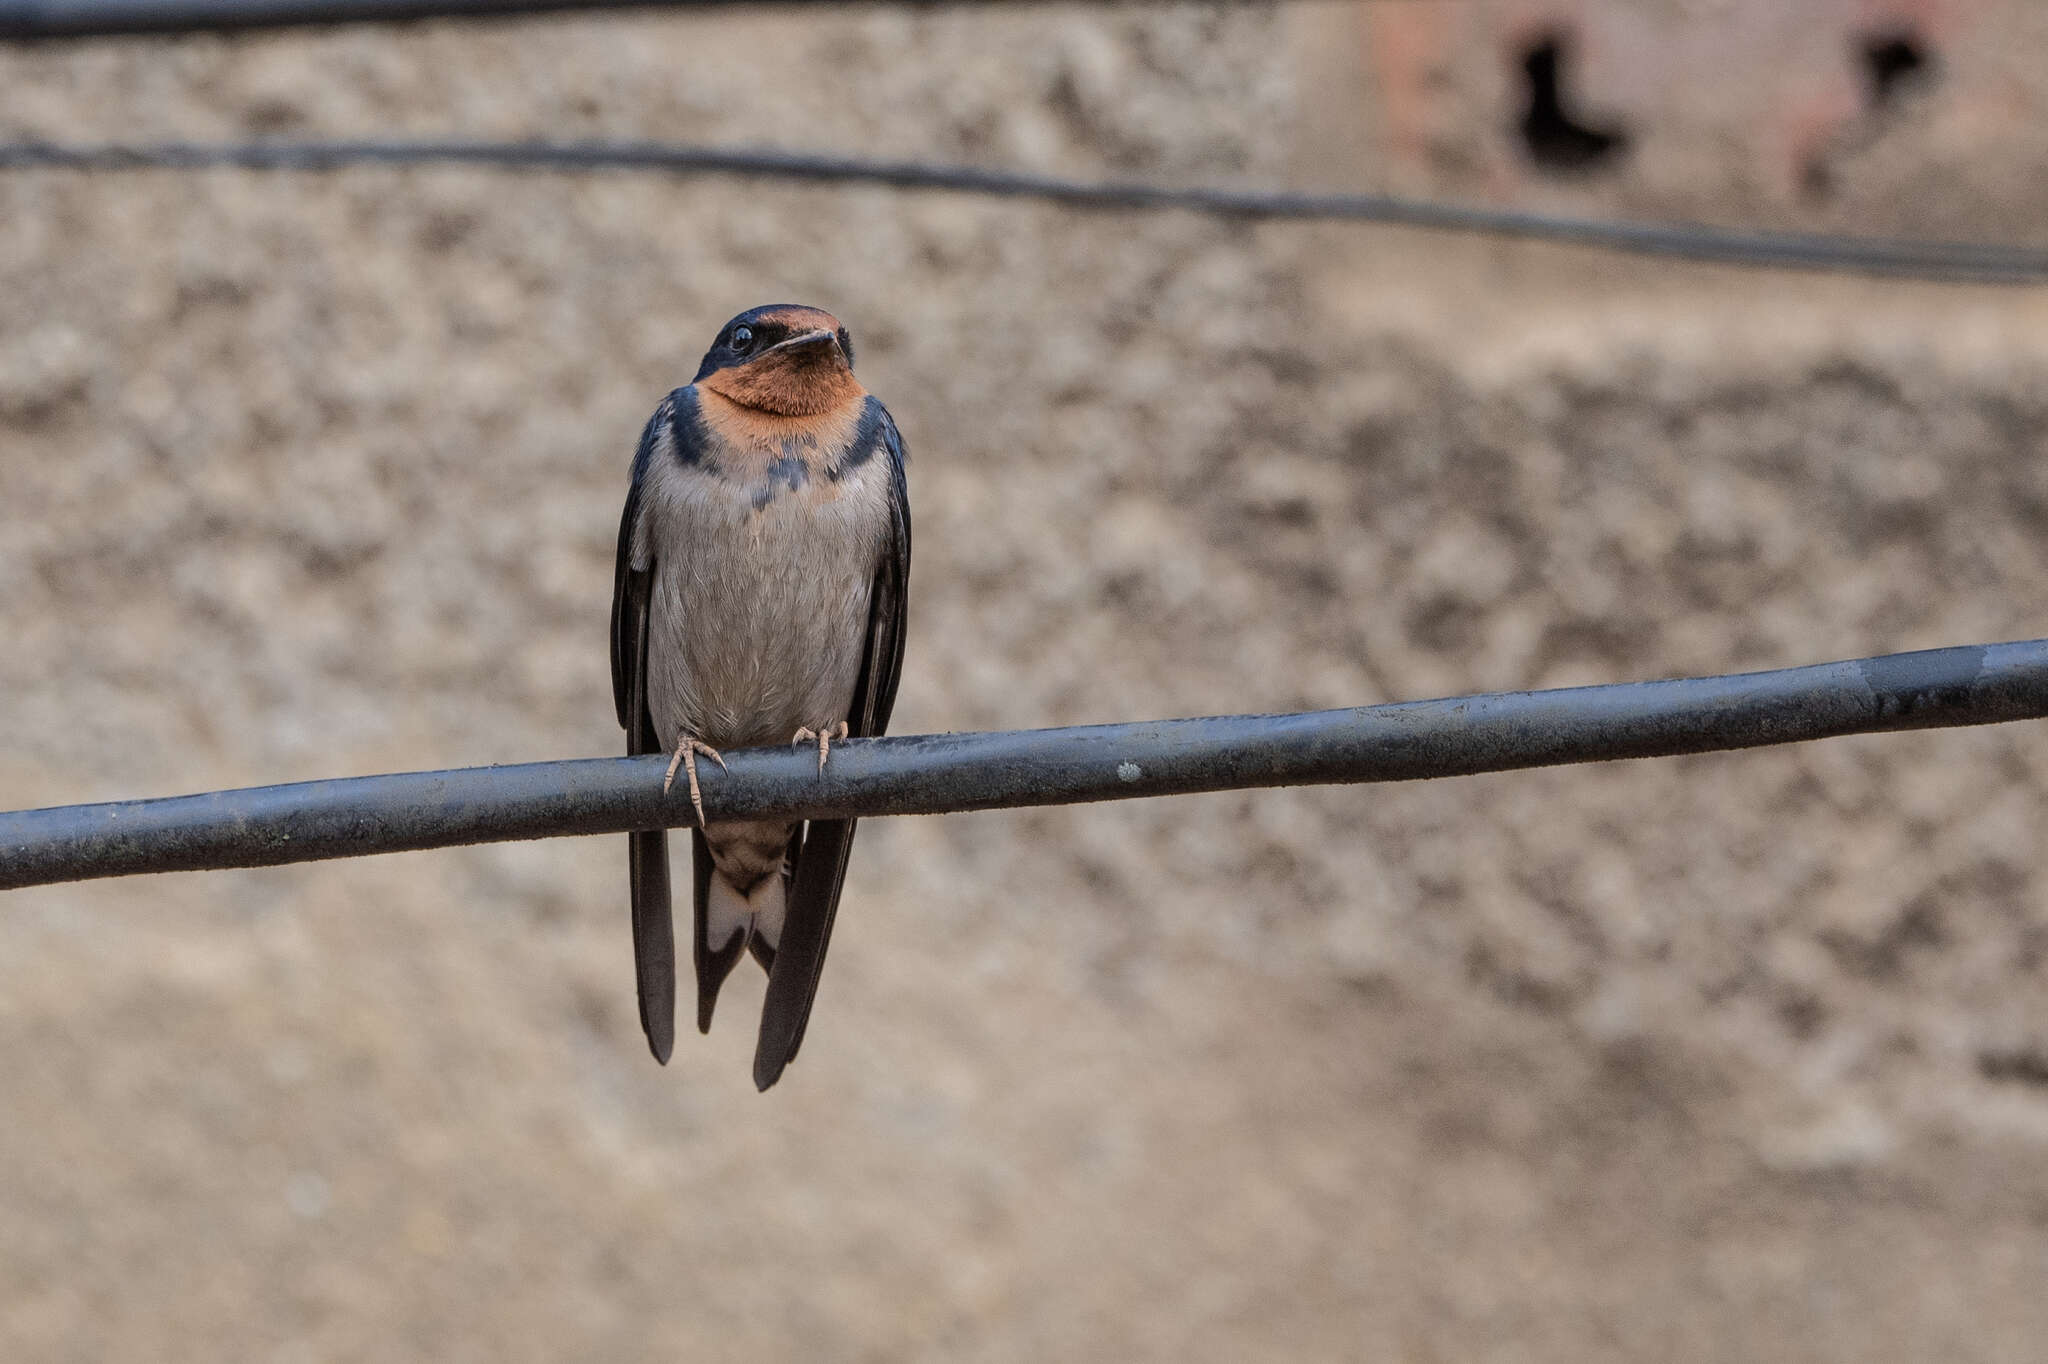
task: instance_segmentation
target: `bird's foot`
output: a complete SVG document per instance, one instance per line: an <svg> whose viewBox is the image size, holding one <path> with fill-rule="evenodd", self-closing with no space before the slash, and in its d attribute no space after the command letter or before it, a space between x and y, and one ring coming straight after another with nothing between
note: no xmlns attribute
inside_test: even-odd
<svg viewBox="0 0 2048 1364"><path fill-rule="evenodd" d="M699 828L705 827L706 819L702 802L695 757L700 753L718 763L722 770L726 769L725 760L716 749L692 736L686 734L680 740L666 770L663 785L664 795L671 789L679 767L685 771L691 802L696 814Z"/></svg>
<svg viewBox="0 0 2048 1364"><path fill-rule="evenodd" d="M797 729L791 741L792 745L815 741L818 752L818 771L822 774L827 762L831 742L835 738L844 740L849 736L849 723L842 720L835 728L831 727L821 730L814 730L807 726Z"/></svg>

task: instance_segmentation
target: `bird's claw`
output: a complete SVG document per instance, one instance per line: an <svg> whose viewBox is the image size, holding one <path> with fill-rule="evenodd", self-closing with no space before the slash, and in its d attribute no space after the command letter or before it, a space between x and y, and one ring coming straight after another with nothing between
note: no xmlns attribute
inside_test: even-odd
<svg viewBox="0 0 2048 1364"><path fill-rule="evenodd" d="M827 762L831 742L835 738L843 740L849 736L850 728L848 722L842 720L835 728L831 727L821 730L814 730L807 726L798 728L791 741L792 745L815 741L818 751L818 772L822 775Z"/></svg>
<svg viewBox="0 0 2048 1364"><path fill-rule="evenodd" d="M722 770L728 770L724 759L716 749L692 736L685 735L680 741L668 765L663 782L663 791L666 795L672 786L679 767L686 771L688 788L692 805L697 817L697 828L705 828L706 820L696 767L696 755L700 753L718 763Z"/></svg>

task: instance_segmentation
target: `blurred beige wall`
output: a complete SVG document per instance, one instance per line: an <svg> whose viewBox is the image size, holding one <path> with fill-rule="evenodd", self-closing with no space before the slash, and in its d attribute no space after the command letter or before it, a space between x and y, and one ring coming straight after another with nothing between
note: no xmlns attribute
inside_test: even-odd
<svg viewBox="0 0 2048 1364"><path fill-rule="evenodd" d="M0 896L0 1352L18 1359L770 1359L2033 1360L2047 1335L2048 1075L2047 736L2022 726L1391 787L1284 792L865 824L805 1056L765 1098L747 1080L756 980L731 986L716 1030L654 1067L634 1020L621 840L564 841L45 889ZM2044 633L2048 306L2041 293L1734 271L1411 232L1091 212L862 188L429 169L317 175L0 173L0 807L616 750L604 639L616 518L638 426L731 312L777 298L831 306L911 441L917 547L902 732L1301 707L1738 668ZM1624 119L1637 140L1608 170L1557 180L1517 161L1508 43L1550 11L1420 1L1354 9L1161 6L648 15L33 47L0 51L0 136L68 139L408 133L748 142L1193 182L1356 184L1589 211L2015 239L2036 233L2030 124L1987 121L2001 71L2040 46L2023 5L1917 12L1942 63L1816 203L1747 132L1771 124L1678 61L1654 71L1627 56L1666 28L1703 53L1751 40L1736 6L1574 8L1589 115ZM1422 160L1331 153L1397 81L1428 64ZM1754 79L1811 76L1771 28Z"/></svg>

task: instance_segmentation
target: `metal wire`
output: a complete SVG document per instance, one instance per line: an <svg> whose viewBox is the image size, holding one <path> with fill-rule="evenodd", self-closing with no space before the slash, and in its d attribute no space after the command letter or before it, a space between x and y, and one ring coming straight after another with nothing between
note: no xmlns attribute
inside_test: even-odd
<svg viewBox="0 0 2048 1364"><path fill-rule="evenodd" d="M443 18L457 19L619 9L689 9L808 5L842 8L865 0L0 0L0 41L90 37L150 33L225 32L276 27L393 22ZM999 3L995 0L900 0L916 8L931 8L943 2L959 6Z"/></svg>
<svg viewBox="0 0 2048 1364"><path fill-rule="evenodd" d="M1295 785L1401 781L1553 765L1747 748L1855 734L2048 718L2048 639L1890 655L1760 673L1478 696L1289 715L1222 717L1031 731L916 736L844 742L821 775L809 750L760 749L728 754L730 771L702 768L704 801L712 821L924 814ZM662 792L662 757L567 761L340 779L161 799L0 813L0 889L135 873L267 865L486 842L685 826L695 821L685 791Z"/></svg>
<svg viewBox="0 0 2048 1364"><path fill-rule="evenodd" d="M396 21L446 17L459 18L592 9L729 6L734 0L0 0L0 39L16 40L152 33L215 32L289 26Z"/></svg>
<svg viewBox="0 0 2048 1364"><path fill-rule="evenodd" d="M1576 218L1369 194L1307 193L1214 187L1171 187L1132 181L1082 182L1015 171L763 149L724 148L634 141L524 142L355 140L328 142L259 142L68 145L43 143L0 144L0 170L42 168L99 171L225 168L322 173L357 166L469 165L528 172L649 171L672 174L714 174L831 183L874 183L903 188L1042 200L1083 208L1111 210L1179 209L1236 218L1358 221L1530 239L1745 266L1830 271L1960 282L2011 283L2048 281L2048 249L2010 245L1831 236Z"/></svg>
<svg viewBox="0 0 2048 1364"><path fill-rule="evenodd" d="M0 0L0 40L71 38L148 33L219 32L278 27L447 18L465 18L614 9L687 9L811 5L842 8L863 0ZM992 0L949 0L955 6L996 3ZM904 0L915 7L933 7L940 0Z"/></svg>

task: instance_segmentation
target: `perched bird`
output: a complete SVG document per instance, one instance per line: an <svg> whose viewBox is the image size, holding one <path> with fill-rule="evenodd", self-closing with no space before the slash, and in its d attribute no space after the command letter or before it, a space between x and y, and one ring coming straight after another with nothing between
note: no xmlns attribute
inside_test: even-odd
<svg viewBox="0 0 2048 1364"><path fill-rule="evenodd" d="M753 1073L760 1090L772 1086L801 1044L822 968L855 828L854 820L705 822L697 759L723 763L720 748L797 742L815 744L822 772L834 738L883 734L895 699L903 655L910 534L905 447L889 412L855 379L849 331L826 311L772 304L742 313L722 328L692 382L663 398L640 438L619 534L611 642L615 702L630 754L672 752L666 782L683 769L700 826L694 831L694 946L700 1031L708 1031L720 986L748 950L769 974ZM665 830L630 833L629 867L640 1018L652 1052L665 1065L673 1046L676 984Z"/></svg>

